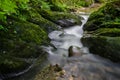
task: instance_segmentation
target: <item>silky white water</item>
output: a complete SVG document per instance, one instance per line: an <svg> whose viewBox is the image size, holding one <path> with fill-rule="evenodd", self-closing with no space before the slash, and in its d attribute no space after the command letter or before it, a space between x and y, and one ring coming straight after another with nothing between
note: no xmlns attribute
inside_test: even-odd
<svg viewBox="0 0 120 80"><path fill-rule="evenodd" d="M83 34L83 26L86 22L89 16L87 15L80 15L83 17L82 24L83 25L70 26L72 27L62 29L61 31L54 31L52 32L48 35L51 40L51 44L52 44L56 47L54 48L50 46L49 47L45 47L46 51L48 51L49 54L48 59L51 64L56 65L54 64L59 64L66 72L66 73L63 78L60 78L60 80L68 80L69 76L70 78L72 74L73 75L77 78L74 79L81 80L120 80L120 64L118 64L114 63L107 59L105 59L101 57L90 53L88 48L83 46L80 40L82 38ZM79 47L82 53L83 53L82 56L72 57L68 57L68 50L70 46L75 46Z"/></svg>

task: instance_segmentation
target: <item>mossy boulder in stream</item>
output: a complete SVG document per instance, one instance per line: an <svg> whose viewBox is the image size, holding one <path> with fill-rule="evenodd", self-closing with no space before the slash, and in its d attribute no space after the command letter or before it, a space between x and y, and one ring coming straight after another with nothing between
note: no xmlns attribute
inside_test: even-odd
<svg viewBox="0 0 120 80"><path fill-rule="evenodd" d="M84 30L91 31L101 28L120 28L120 16L119 18L120 12L120 1L118 0L115 1L107 3L104 5L98 10L92 13L89 18L87 23L85 24L84 29Z"/></svg>
<svg viewBox="0 0 120 80"><path fill-rule="evenodd" d="M88 37L82 38L82 41L85 47L86 45L89 49L91 53L98 54L101 56L106 57L104 58L108 58L113 61L119 62L120 60L120 51L119 53L120 47L120 37L113 37L115 38L111 37L98 36L94 36L92 37Z"/></svg>
<svg viewBox="0 0 120 80"><path fill-rule="evenodd" d="M43 54L47 55L46 54L40 46L43 44L45 44L45 45L49 43L49 41L46 30L39 25L26 21L22 20L9 17L6 24L3 24L4 27L5 25L6 30L0 30L0 37L1 35L0 42L0 74L1 72L0 78L2 74L7 75L5 76L10 76L6 74L15 73L17 73L22 71L28 68L29 68L30 65L32 65L34 61L26 62L30 60L29 59L33 60L37 58L42 54ZM14 74L13 76L15 76Z"/></svg>
<svg viewBox="0 0 120 80"><path fill-rule="evenodd" d="M14 22L10 25L11 27L11 29L5 34L4 30L3 33L4 34L0 36L2 37L0 40L2 43L0 44L2 44L1 48L1 52L3 52L3 51L7 53L5 54L15 55L19 57L30 57L28 58L32 57L36 57L39 55L37 54L41 52L42 51L38 52L38 50L40 50L39 47L44 41L44 44L48 42L48 40L47 33L41 28L39 28L41 27L37 25L32 23L26 22L12 21ZM13 30L13 34L12 32Z"/></svg>
<svg viewBox="0 0 120 80"><path fill-rule="evenodd" d="M70 13L62 12L54 12L43 10L42 9L39 13L45 18L63 27L67 27L75 25L79 25L82 24L81 20L82 18L76 15Z"/></svg>
<svg viewBox="0 0 120 80"><path fill-rule="evenodd" d="M59 28L57 26L59 25L57 25L51 21L46 19L45 18L41 16L41 14L34 9L30 9L32 10L26 11L28 12L23 15L28 17L27 18L26 20L30 22L38 25L45 30L46 30L47 34L48 33ZM40 8L39 10L41 10Z"/></svg>
<svg viewBox="0 0 120 80"><path fill-rule="evenodd" d="M120 0L117 0L107 3L97 11L93 12L90 16L87 23L85 24L84 29L88 35L89 34L91 35L88 37L83 37L82 41L84 45L89 47L90 51L91 52L95 54L98 54L104 57L111 59L111 60L119 62L120 60L120 51L119 53L120 47L120 16L119 18L120 12Z"/></svg>

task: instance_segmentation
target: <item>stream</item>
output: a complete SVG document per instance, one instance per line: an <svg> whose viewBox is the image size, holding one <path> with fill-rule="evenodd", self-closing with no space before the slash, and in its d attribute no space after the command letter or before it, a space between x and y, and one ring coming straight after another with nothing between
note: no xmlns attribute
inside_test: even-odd
<svg viewBox="0 0 120 80"><path fill-rule="evenodd" d="M52 32L48 35L51 40L51 45L52 43L55 47L56 48L49 46L43 46L44 49L49 53L48 58L49 63L53 65L57 64L61 66L64 69L65 73L63 76L58 77L58 80L120 80L120 64L114 63L111 61L107 59L101 57L97 55L92 54L90 53L88 48L83 46L82 42L79 40L82 38L83 34L83 26L86 22L89 16L84 14L83 14L79 16L83 17L82 24L83 25L70 26L72 27L62 29L59 31L54 31ZM77 56L68 57L68 50L70 46L74 46L73 47L74 52L77 52L81 54ZM21 77L18 79L13 79L16 80L34 80L34 78L30 78L33 76L28 74L27 77ZM39 69L35 70L38 71ZM41 67L36 67L39 68ZM79 47L79 51L78 49Z"/></svg>
<svg viewBox="0 0 120 80"><path fill-rule="evenodd" d="M58 31L54 31L49 34L49 38L51 39L51 44L52 44L57 48L55 49L53 48L49 46L50 47L46 47L47 52L48 50L49 55L48 60L49 60L51 64L56 65L54 64L58 64L65 70L65 74L61 77L58 78L58 80L120 80L120 64L114 63L107 59L101 57L97 55L92 54L90 53L88 48L83 46L80 40L82 38L83 34L83 26L86 22L89 16L82 14L84 15L79 15L84 18L82 21L82 25L80 26L78 25L67 28L62 29L64 30ZM74 52L79 50L76 50L76 47L79 47L80 49L79 51L80 55L71 57L68 57L68 50L70 46L74 46L73 47Z"/></svg>

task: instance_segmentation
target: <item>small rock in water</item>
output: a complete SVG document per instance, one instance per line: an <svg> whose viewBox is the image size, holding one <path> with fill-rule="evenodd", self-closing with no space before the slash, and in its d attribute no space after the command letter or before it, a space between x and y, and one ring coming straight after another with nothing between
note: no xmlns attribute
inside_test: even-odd
<svg viewBox="0 0 120 80"><path fill-rule="evenodd" d="M75 46L70 46L68 50L68 57L76 56L80 56L84 53L81 52L79 47Z"/></svg>

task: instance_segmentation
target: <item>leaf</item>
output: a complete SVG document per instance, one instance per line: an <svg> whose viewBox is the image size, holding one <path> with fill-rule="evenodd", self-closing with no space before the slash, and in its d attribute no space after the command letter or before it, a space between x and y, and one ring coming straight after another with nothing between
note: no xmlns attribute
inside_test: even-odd
<svg viewBox="0 0 120 80"><path fill-rule="evenodd" d="M3 30L4 28L1 24L0 26L0 30Z"/></svg>
<svg viewBox="0 0 120 80"><path fill-rule="evenodd" d="M12 2L11 0L0 0L1 4L0 5L0 9L5 12L7 13L5 14L15 13L17 11L15 10L17 7L15 3L16 2Z"/></svg>
<svg viewBox="0 0 120 80"><path fill-rule="evenodd" d="M5 21L6 19L5 12L0 12L0 20Z"/></svg>

